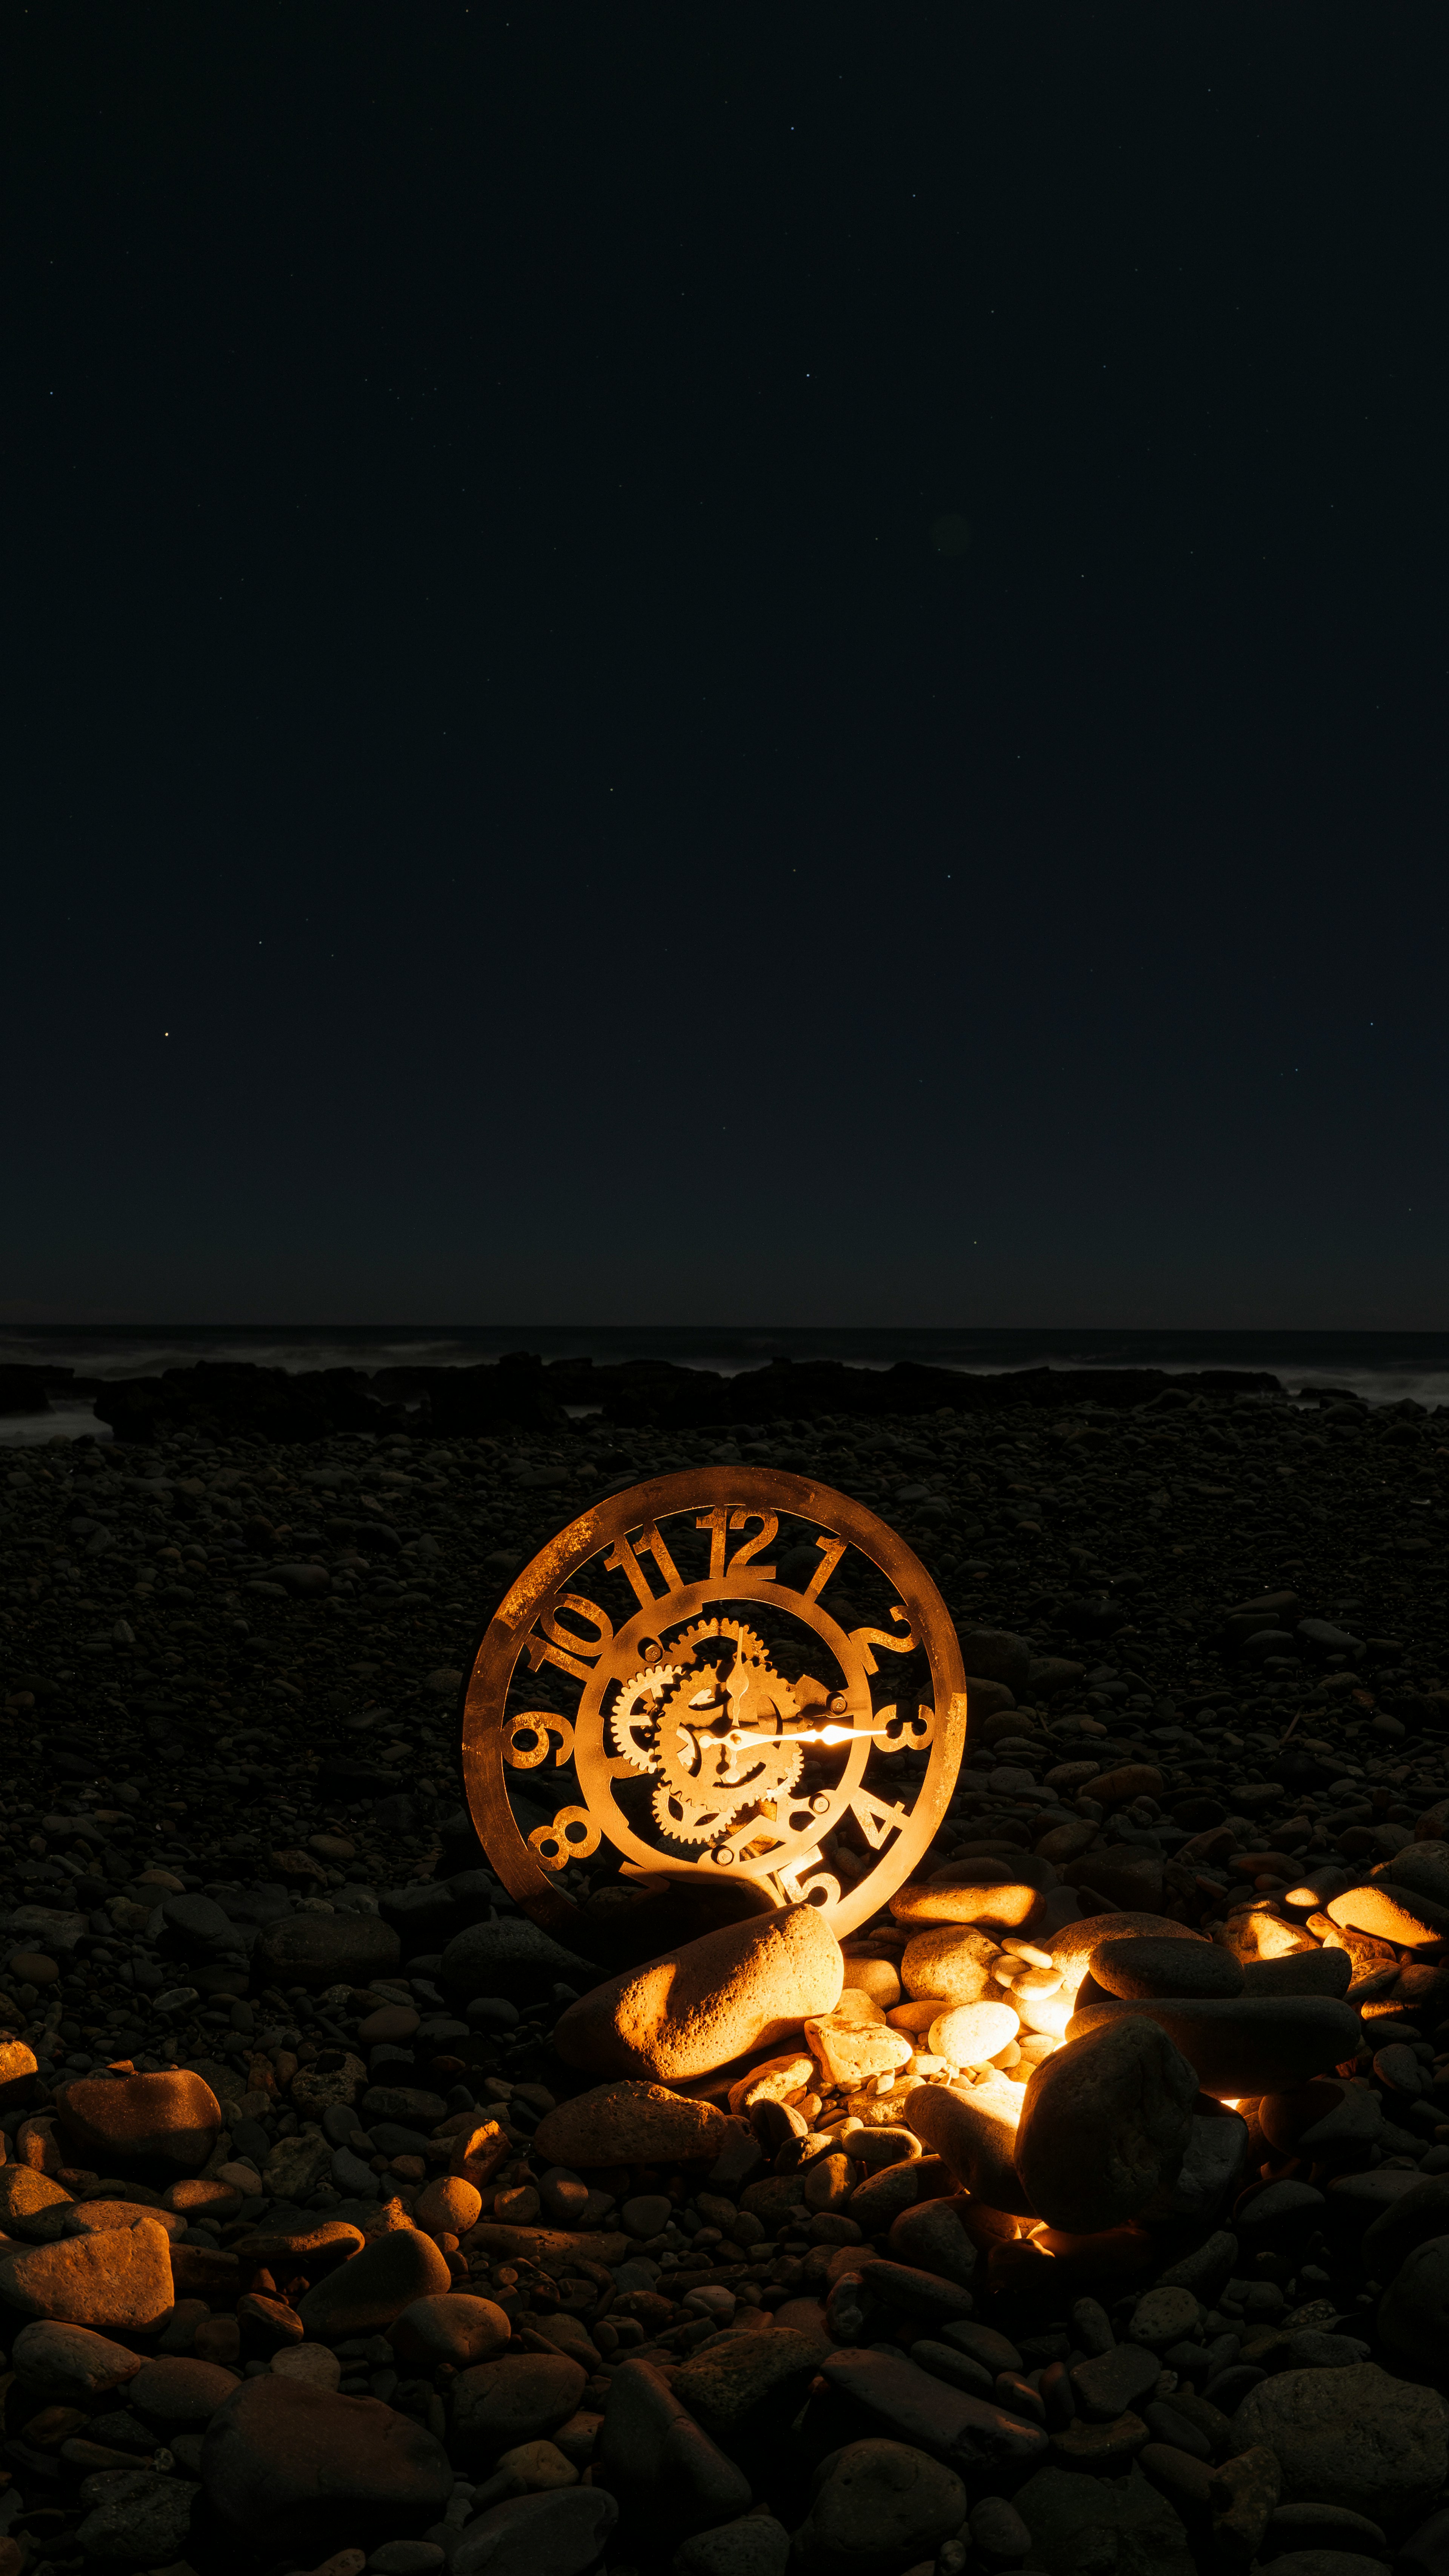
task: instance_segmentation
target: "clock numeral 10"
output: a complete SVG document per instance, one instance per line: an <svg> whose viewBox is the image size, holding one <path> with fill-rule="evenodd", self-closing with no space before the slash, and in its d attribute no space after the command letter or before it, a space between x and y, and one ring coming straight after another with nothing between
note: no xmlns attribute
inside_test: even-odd
<svg viewBox="0 0 1449 2576"><path fill-rule="evenodd" d="M535 1630L525 1641L530 1670L535 1671L547 1660L584 1682L591 1678L591 1666L611 1643L615 1631L607 1613L584 1596L565 1592L556 1607L567 1608L597 1631L596 1643L563 1626L552 1611L541 1618L542 1636Z"/></svg>

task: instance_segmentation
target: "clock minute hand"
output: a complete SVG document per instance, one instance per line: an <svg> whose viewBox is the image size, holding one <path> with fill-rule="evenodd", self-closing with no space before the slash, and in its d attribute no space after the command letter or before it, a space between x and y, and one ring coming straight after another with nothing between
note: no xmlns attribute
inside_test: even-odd
<svg viewBox="0 0 1449 2576"><path fill-rule="evenodd" d="M735 1750L768 1744L800 1744L813 1743L836 1744L857 1738L885 1736L890 1727L859 1727L831 1724L815 1729L786 1728L772 1734L761 1729L739 1728L713 1740Z"/></svg>

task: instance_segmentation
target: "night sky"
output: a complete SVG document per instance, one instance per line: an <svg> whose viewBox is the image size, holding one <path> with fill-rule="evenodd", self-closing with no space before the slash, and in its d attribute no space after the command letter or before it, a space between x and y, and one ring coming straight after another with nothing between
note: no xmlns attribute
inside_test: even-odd
<svg viewBox="0 0 1449 2576"><path fill-rule="evenodd" d="M6 412L5 1320L1434 1326L1446 1322L1446 341L1448 28L1437 5L745 6L76 5L12 12L4 42Z"/></svg>

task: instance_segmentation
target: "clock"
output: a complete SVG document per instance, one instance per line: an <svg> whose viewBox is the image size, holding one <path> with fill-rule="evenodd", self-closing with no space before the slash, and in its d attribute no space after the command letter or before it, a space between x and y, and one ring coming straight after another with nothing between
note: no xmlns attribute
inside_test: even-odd
<svg viewBox="0 0 1449 2576"><path fill-rule="evenodd" d="M872 1915L918 1864L946 1811L963 1753L968 1701L954 1624L927 1572L904 1542L864 1506L807 1478L756 1466L716 1464L658 1477L610 1497L563 1528L515 1580L478 1645L464 1696L463 1765L470 1810L494 1872L536 1922L583 1945L580 1908L603 1879L623 1876L651 1891L684 1881L731 1912L812 1902L841 1936Z"/></svg>

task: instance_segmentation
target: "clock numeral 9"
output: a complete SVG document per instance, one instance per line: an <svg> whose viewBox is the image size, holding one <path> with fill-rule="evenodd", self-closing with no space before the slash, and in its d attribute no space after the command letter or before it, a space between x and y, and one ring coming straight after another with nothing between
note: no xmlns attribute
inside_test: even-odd
<svg viewBox="0 0 1449 2576"><path fill-rule="evenodd" d="M503 1758L512 1768L525 1769L537 1768L548 1759L551 1735L560 1739L553 1758L557 1768L569 1762L573 1751L574 1731L571 1721L550 1711L525 1711L505 1721L502 1733Z"/></svg>

